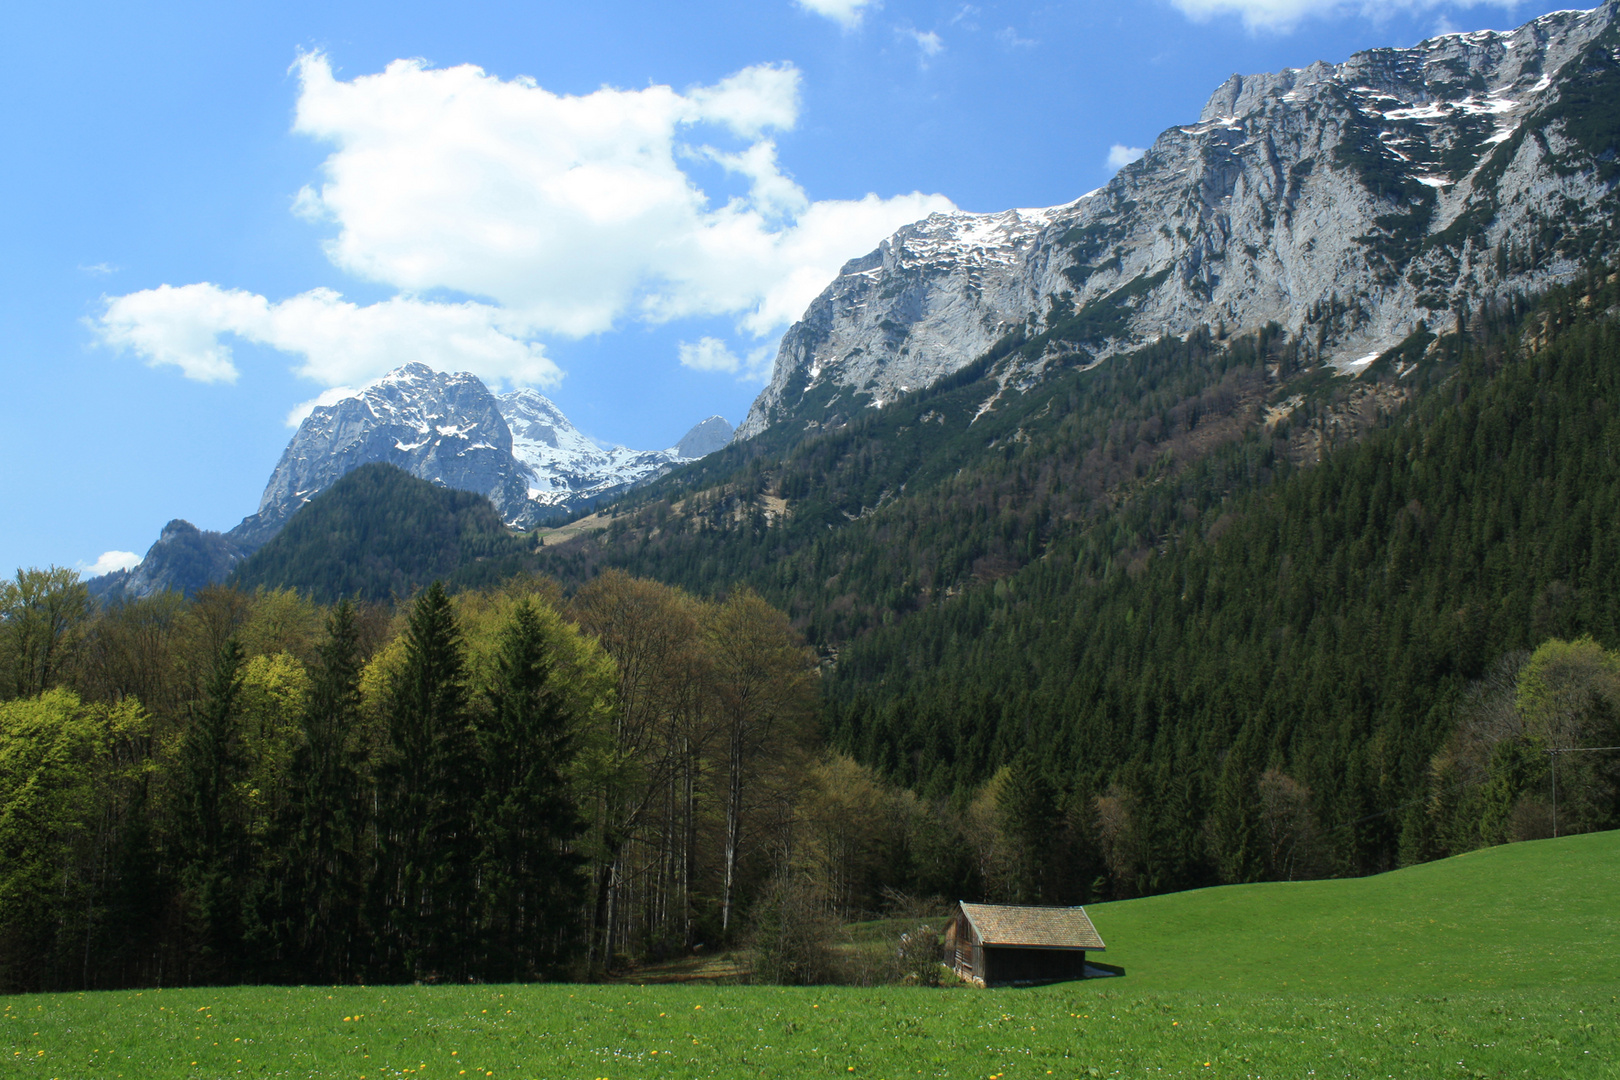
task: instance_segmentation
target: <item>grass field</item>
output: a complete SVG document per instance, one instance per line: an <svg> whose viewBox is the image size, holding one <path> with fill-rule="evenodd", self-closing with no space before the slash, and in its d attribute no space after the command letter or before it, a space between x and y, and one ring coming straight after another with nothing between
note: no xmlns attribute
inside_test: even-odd
<svg viewBox="0 0 1620 1080"><path fill-rule="evenodd" d="M252 988L26 996L0 1000L0 1074L31 1077L486 1077L848 1077L1079 1078L1099 1076L1315 1077L1620 1077L1620 832L1498 848L1370 879L1224 888L1090 908L1123 977L1028 990L784 988L692 984L492 987Z"/></svg>

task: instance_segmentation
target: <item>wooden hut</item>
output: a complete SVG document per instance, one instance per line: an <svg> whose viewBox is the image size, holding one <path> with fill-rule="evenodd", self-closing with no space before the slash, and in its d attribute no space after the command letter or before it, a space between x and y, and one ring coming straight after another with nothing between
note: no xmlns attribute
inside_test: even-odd
<svg viewBox="0 0 1620 1080"><path fill-rule="evenodd" d="M1103 951L1105 946L1082 907L1039 907L959 903L945 931L943 960L964 979L979 986L1013 985L1072 980L1086 978L1086 951Z"/></svg>

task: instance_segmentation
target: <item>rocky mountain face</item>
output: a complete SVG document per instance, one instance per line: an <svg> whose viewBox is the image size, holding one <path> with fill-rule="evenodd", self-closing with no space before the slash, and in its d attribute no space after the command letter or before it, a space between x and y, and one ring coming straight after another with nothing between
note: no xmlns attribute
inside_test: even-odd
<svg viewBox="0 0 1620 1080"><path fill-rule="evenodd" d="M266 541L306 502L357 466L375 462L389 463L412 475L451 488L485 493L509 521L522 524L530 514L526 470L513 455L513 437L496 398L475 375L440 373L418 362L394 370L350 398L314 410L302 423L275 468L261 498L258 512L232 531L233 536L256 547Z"/></svg>
<svg viewBox="0 0 1620 1080"><path fill-rule="evenodd" d="M547 510L570 510L659 475L687 458L678 449L639 451L620 446L604 449L578 431L549 399L527 388L496 397L475 375L442 373L416 362L392 371L354 396L314 410L294 435L263 493L259 511L230 534L254 547L268 540L300 506L358 465L376 462L391 463L409 474L446 487L485 494L513 527L530 527Z"/></svg>
<svg viewBox="0 0 1620 1080"><path fill-rule="evenodd" d="M694 426L671 451L678 460L695 460L721 449L730 443L734 435L734 428L722 416L714 415Z"/></svg>
<svg viewBox="0 0 1620 1080"><path fill-rule="evenodd" d="M432 484L487 496L509 526L527 529L548 513L571 511L661 475L677 465L707 454L731 441L732 427L721 417L711 417L692 428L674 448L643 452L619 446L604 449L578 431L551 401L529 389L496 396L474 374L443 373L416 362L394 370L349 398L313 410L290 441L262 494L258 510L226 534L203 532L183 521L173 521L137 568L93 579L92 592L109 600L138 598L169 589L188 593L226 577L240 561L272 539L302 506L362 464L387 463Z"/></svg>
<svg viewBox="0 0 1620 1080"><path fill-rule="evenodd" d="M1614 0L1595 10L1551 13L1512 31L1444 35L1407 49L1371 49L1345 61L1257 76L1234 76L1215 91L1196 122L1163 132L1143 159L1123 169L1106 187L1051 210L937 214L900 230L868 256L851 261L784 337L770 382L737 432L746 439L783 420L814 427L921 387L968 364L1009 333L1040 333L1062 326L1061 340L1038 359L1000 367L985 407L1009 381L1037 378L1051 361L1093 363L1169 334L1181 336L1203 325L1237 332L1276 323L1300 340L1308 360L1355 372L1410 335L1418 322L1449 328L1487 299L1568 279L1588 260L1611 251L1617 240L1615 187L1620 171L1620 5Z"/></svg>
<svg viewBox="0 0 1620 1080"><path fill-rule="evenodd" d="M87 583L91 595L102 602L117 602L169 591L191 594L209 584L224 580L250 552L225 534L200 530L186 520L174 519L164 527L159 537L136 567L97 577Z"/></svg>

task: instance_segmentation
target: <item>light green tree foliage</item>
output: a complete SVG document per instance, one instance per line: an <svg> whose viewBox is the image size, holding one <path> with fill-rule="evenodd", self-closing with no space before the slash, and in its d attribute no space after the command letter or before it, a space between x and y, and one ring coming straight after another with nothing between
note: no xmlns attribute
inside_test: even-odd
<svg viewBox="0 0 1620 1080"><path fill-rule="evenodd" d="M248 816L248 827L252 835L259 838L295 782L289 774L300 733L300 722L309 697L310 678L302 662L283 651L272 655L256 655L242 667L238 706L246 769L239 796Z"/></svg>
<svg viewBox="0 0 1620 1080"><path fill-rule="evenodd" d="M1012 871L1007 856L1007 846L1003 838L999 809L1010 781L1011 766L1002 766L980 787L966 809L963 824L963 835L974 857L976 874L983 883L988 895L997 900L1006 900L1013 890Z"/></svg>
<svg viewBox="0 0 1620 1080"><path fill-rule="evenodd" d="M578 733L580 753L604 754L607 729L613 713L616 676L613 662L595 639L587 636L559 613L545 590L509 589L494 593L469 592L458 595L454 605L467 650L467 671L472 687L489 687L495 683L502 638L521 604L530 603L554 669L554 682L563 697L562 711L581 720L582 730ZM392 651L392 645L379 658ZM397 663L397 656L387 662Z"/></svg>
<svg viewBox="0 0 1620 1080"><path fill-rule="evenodd" d="M1561 833L1613 828L1620 820L1620 753L1577 749L1620 745L1620 657L1586 636L1571 642L1549 639L1534 652L1519 677L1514 700L1525 731L1522 749L1540 759L1534 768L1519 762L1527 754L1501 754L1531 781L1509 821L1509 832L1528 837L1552 830ZM1545 751L1579 751L1546 755Z"/></svg>
<svg viewBox="0 0 1620 1080"><path fill-rule="evenodd" d="M901 856L910 814L915 811L915 801L890 788L869 768L844 755L828 755L809 771L810 784L798 809L799 828L794 849L794 863L821 885L826 905L842 919L856 919L878 893L886 873Z"/></svg>
<svg viewBox="0 0 1620 1080"><path fill-rule="evenodd" d="M386 644L375 652L362 668L359 683L359 729L354 740L363 765L363 776L369 782L373 777L375 763L379 757L387 738L386 709L389 687L403 669L406 656L406 646L403 634L396 629L389 637Z"/></svg>
<svg viewBox="0 0 1620 1080"><path fill-rule="evenodd" d="M694 866L691 838L698 826L701 756L711 728L703 708L709 657L702 646L702 602L678 589L608 570L578 590L570 611L613 662L614 683L611 714L581 755L579 773L591 824L581 846L590 853L594 898L591 910L590 962L609 960L637 931L626 917L637 905L624 902L640 878L671 897L658 931L647 925L641 930L690 944Z"/></svg>
<svg viewBox="0 0 1620 1080"><path fill-rule="evenodd" d="M0 692L9 697L28 698L56 685L78 643L79 633L91 610L88 593L75 570L53 566L47 569L19 569L15 578L0 583L0 667L6 678Z"/></svg>
<svg viewBox="0 0 1620 1080"><path fill-rule="evenodd" d="M27 981L27 972L17 970L72 948L75 938L93 925L99 872L129 791L147 765L141 747L149 736L149 724L137 701L127 698L113 705L85 704L69 690L51 690L36 697L0 704L0 943L0 991Z"/></svg>
<svg viewBox="0 0 1620 1080"><path fill-rule="evenodd" d="M1608 651L1588 636L1573 642L1550 639L1535 650L1519 678L1514 699L1523 719L1525 736L1551 750L1594 744L1594 737L1606 736L1613 725L1616 708L1620 703L1620 657Z"/></svg>
<svg viewBox="0 0 1620 1080"><path fill-rule="evenodd" d="M1587 636L1573 641L1549 639L1528 656L1512 655L1471 691L1464 703L1456 732L1430 766L1438 795L1428 810L1438 820L1447 850L1460 851L1477 845L1547 837L1554 832L1553 765L1558 758L1558 832L1583 831L1620 825L1620 807L1615 798L1620 777L1620 754L1568 750L1620 744L1620 657Z"/></svg>
<svg viewBox="0 0 1620 1080"><path fill-rule="evenodd" d="M93 620L86 635L78 666L78 692L87 700L115 700L133 695L154 716L173 724L178 719L191 689L186 664L182 663L188 629L188 601L180 593L166 592L106 609Z"/></svg>
<svg viewBox="0 0 1620 1080"><path fill-rule="evenodd" d="M313 657L316 644L321 638L323 617L321 608L309 598L292 589L260 589L253 594L250 611L237 635L247 656L287 654L307 664Z"/></svg>
<svg viewBox="0 0 1620 1080"><path fill-rule="evenodd" d="M815 708L818 692L815 658L786 617L749 589L735 589L710 615L707 638L712 665L713 710L718 723L717 740L726 786L723 797L721 928L727 931L737 896L738 870L749 849L768 849L774 824L791 824L792 808L802 790L809 749L814 737Z"/></svg>

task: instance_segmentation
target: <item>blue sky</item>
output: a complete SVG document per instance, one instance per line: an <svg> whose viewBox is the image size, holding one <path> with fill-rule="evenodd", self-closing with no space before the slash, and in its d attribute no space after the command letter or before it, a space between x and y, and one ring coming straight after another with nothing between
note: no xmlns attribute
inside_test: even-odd
<svg viewBox="0 0 1620 1080"><path fill-rule="evenodd" d="M1438 32L1518 25L1556 5L1365 0L1149 0L1135 4L776 0L663 3L161 3L16 5L5 16L0 83L7 167L0 174L0 359L7 401L0 480L0 574L25 565L109 566L103 552L143 552L170 517L224 530L252 511L303 407L410 359L477 372L495 387L537 385L592 437L645 449L672 445L694 422L717 412L738 423L761 386L781 332L845 259L864 253L897 225L945 205L979 212L1064 203L1105 182L1130 149L1193 117L1225 76L1343 59L1358 48L1410 44Z"/></svg>

